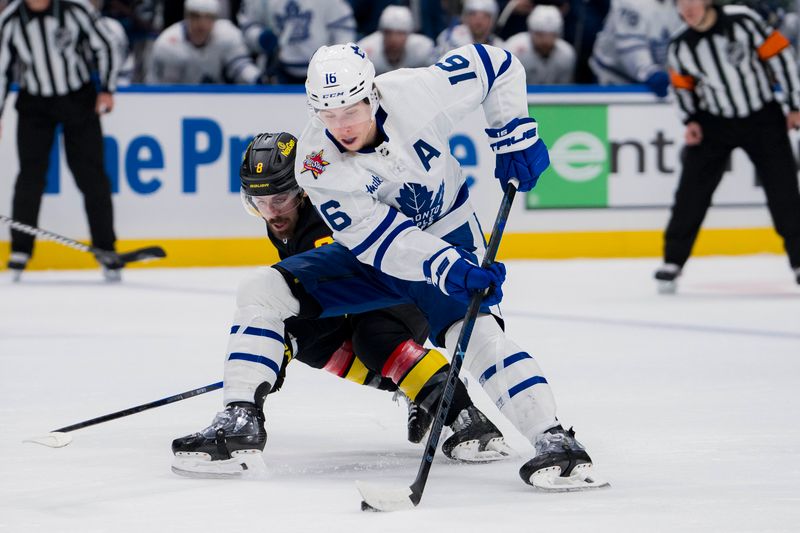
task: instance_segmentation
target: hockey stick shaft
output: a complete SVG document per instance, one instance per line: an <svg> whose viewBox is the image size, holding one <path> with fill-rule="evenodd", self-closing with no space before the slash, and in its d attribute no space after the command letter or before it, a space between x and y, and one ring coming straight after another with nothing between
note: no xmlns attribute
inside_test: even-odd
<svg viewBox="0 0 800 533"><path fill-rule="evenodd" d="M64 433L91 426L120 418L187 399L213 391L222 388L224 382L218 382L212 384L147 403L81 422L53 430L53 433L59 432Z"/></svg>
<svg viewBox="0 0 800 533"><path fill-rule="evenodd" d="M69 238L35 227L17 221L0 213L0 221L7 224L12 228L23 233L48 239L68 247L85 252L93 252L92 247Z"/></svg>
<svg viewBox="0 0 800 533"><path fill-rule="evenodd" d="M13 229L29 235L40 237L50 240L79 251L93 253L100 262L104 264L109 264L120 263L125 264L132 262L150 259L166 257L166 255L163 249L159 247L147 247L120 254L111 251L99 249L61 235L17 221L7 216L0 214L0 222L7 224Z"/></svg>
<svg viewBox="0 0 800 533"><path fill-rule="evenodd" d="M446 383L437 407L435 419L426 443L425 451L416 478L410 487L411 491L410 499L415 506L420 502L422 496L449 408L453 398L459 374L470 339L484 296L481 291L473 295L467 310L448 374ZM494 262L517 189L516 180L512 180L507 187L501 204L481 266L486 269Z"/></svg>

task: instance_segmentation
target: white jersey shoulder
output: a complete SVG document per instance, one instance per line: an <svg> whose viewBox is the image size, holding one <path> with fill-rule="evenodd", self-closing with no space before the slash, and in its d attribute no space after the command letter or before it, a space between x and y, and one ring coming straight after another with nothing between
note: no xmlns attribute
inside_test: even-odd
<svg viewBox="0 0 800 533"><path fill-rule="evenodd" d="M423 263L448 245L440 238L473 219L467 188L458 162L449 152L449 137L454 126L467 114L482 106L490 128L500 128L513 120L528 117L524 72L519 62L507 51L489 46L471 45L453 51L434 66L394 71L375 77L375 85L381 97L376 120L384 142L372 149L351 153L341 148L318 120L312 120L300 136L296 169L298 180L333 231L335 239L352 250L359 260L397 277L416 281L424 279Z"/></svg>
<svg viewBox="0 0 800 533"><path fill-rule="evenodd" d="M228 20L220 19L215 22L214 27L206 44L200 47L194 46L188 39L184 22L179 22L167 28L156 40L151 56L151 64L147 74L147 83L185 83L189 84L234 82L239 83L256 83L260 73L249 57L241 31Z"/></svg>
<svg viewBox="0 0 800 533"><path fill-rule="evenodd" d="M436 59L433 41L426 36L412 33L408 35L403 55L397 64L390 64L384 52L383 32L377 31L358 41L358 46L364 50L375 66L376 74L382 74L400 68L413 68L431 65Z"/></svg>
<svg viewBox="0 0 800 533"><path fill-rule="evenodd" d="M601 84L640 83L655 71L666 69L667 49L672 35L682 24L673 1L649 0L612 0L611 7L603 28L598 34L593 50L590 65Z"/></svg>

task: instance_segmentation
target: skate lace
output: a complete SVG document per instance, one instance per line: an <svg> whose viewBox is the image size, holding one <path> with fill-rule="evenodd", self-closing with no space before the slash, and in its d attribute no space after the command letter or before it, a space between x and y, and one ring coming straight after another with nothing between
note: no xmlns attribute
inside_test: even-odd
<svg viewBox="0 0 800 533"><path fill-rule="evenodd" d="M583 448L574 437L574 432L570 429L569 431L561 430L552 433L546 432L537 437L534 445L538 455L551 452L562 451L565 449L578 450L582 450Z"/></svg>
<svg viewBox="0 0 800 533"><path fill-rule="evenodd" d="M450 427L456 433L467 429L474 425L484 425L488 424L488 420L484 416L479 410L473 408L467 407L460 412Z"/></svg>
<svg viewBox="0 0 800 533"><path fill-rule="evenodd" d="M210 426L205 429L203 433L215 434L220 429L225 429L227 433L235 433L245 426L251 421L251 417L247 409L239 406L233 406L227 408L223 411L217 413Z"/></svg>

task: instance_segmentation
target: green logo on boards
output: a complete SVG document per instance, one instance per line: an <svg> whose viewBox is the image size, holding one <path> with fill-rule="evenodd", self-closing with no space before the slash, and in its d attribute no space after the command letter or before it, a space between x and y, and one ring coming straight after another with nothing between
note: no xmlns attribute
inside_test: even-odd
<svg viewBox="0 0 800 533"><path fill-rule="evenodd" d="M539 135L547 144L550 154L551 164L541 177L536 187L526 195L526 208L606 207L608 203L608 180L609 174L607 105L540 105L529 109L529 114L536 119L539 125Z"/></svg>

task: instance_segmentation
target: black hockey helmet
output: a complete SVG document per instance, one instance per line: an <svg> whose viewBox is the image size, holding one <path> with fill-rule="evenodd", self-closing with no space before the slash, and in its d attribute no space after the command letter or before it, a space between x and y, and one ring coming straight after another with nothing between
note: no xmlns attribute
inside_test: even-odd
<svg viewBox="0 0 800 533"><path fill-rule="evenodd" d="M290 134L285 132L278 133L263 133L256 135L246 149L240 171L241 187L244 194L251 196L260 196L273 195L299 188L294 173L294 165L296 157L297 138Z"/></svg>

